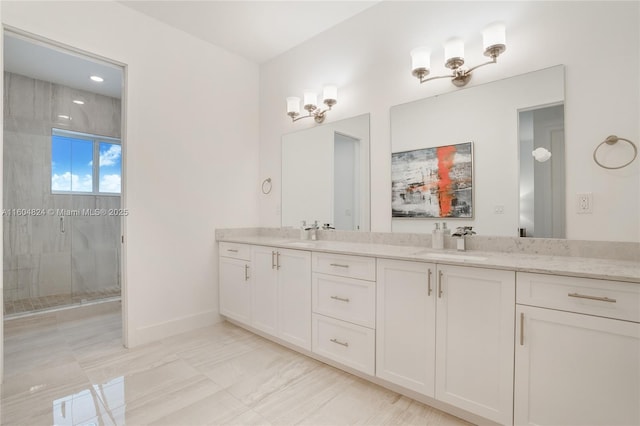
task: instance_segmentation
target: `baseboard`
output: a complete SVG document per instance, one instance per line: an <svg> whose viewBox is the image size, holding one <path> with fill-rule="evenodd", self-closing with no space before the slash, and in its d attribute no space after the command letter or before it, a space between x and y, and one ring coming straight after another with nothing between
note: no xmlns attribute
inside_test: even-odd
<svg viewBox="0 0 640 426"><path fill-rule="evenodd" d="M209 310L159 323L141 327L135 328L129 323L129 339L128 346L129 348L156 341L172 336L191 331L200 328L210 326L220 321L220 317L217 310Z"/></svg>

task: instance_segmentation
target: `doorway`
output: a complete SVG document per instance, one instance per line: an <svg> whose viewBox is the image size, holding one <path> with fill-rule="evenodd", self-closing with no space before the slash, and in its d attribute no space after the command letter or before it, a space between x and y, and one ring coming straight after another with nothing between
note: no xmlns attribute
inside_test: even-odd
<svg viewBox="0 0 640 426"><path fill-rule="evenodd" d="M121 221L125 212L121 204L122 181L122 93L123 71L121 67L6 30L4 37L3 221L3 311L5 319L57 308L80 305L121 297Z"/></svg>

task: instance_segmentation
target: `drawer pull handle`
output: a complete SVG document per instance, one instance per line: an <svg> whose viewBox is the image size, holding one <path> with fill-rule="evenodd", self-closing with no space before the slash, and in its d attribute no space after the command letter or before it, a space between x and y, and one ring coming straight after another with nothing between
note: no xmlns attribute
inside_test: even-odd
<svg viewBox="0 0 640 426"><path fill-rule="evenodd" d="M614 303L616 303L616 299L612 299L607 297L600 297L587 295L583 295L578 293L569 293L568 295L569 297L580 298L599 301Z"/></svg>
<svg viewBox="0 0 640 426"><path fill-rule="evenodd" d="M331 263L330 266L337 267L345 268L349 268L349 265L339 264Z"/></svg>
<svg viewBox="0 0 640 426"><path fill-rule="evenodd" d="M341 342L334 338L329 340L334 343L342 346L347 347L349 346L348 342Z"/></svg>
<svg viewBox="0 0 640 426"><path fill-rule="evenodd" d="M248 281L250 277L249 276L249 265L246 265L245 263L245 269L244 267L245 273L245 281Z"/></svg>
<svg viewBox="0 0 640 426"><path fill-rule="evenodd" d="M280 252L278 251L276 255L276 268L278 271L281 267L280 262Z"/></svg>
<svg viewBox="0 0 640 426"><path fill-rule="evenodd" d="M343 302L349 303L350 301L350 299L348 298L342 298L338 296L330 296L331 299L337 300Z"/></svg>
<svg viewBox="0 0 640 426"><path fill-rule="evenodd" d="M271 261L272 259L272 266L271 264L272 269L275 269L276 267L276 259L275 261L276 252L274 251L272 251L272 256Z"/></svg>
<svg viewBox="0 0 640 426"><path fill-rule="evenodd" d="M443 273L442 271L438 271L439 276L438 277L438 298L442 298L443 293L442 286L442 281Z"/></svg>
<svg viewBox="0 0 640 426"><path fill-rule="evenodd" d="M432 292L431 279L432 273L431 269L428 269L428 296L430 296Z"/></svg>
<svg viewBox="0 0 640 426"><path fill-rule="evenodd" d="M240 251L236 249L227 249L228 252L237 253Z"/></svg>

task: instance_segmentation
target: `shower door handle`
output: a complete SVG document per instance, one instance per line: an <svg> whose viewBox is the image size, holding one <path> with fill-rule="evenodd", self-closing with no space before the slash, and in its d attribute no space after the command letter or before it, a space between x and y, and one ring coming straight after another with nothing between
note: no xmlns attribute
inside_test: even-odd
<svg viewBox="0 0 640 426"><path fill-rule="evenodd" d="M60 231L61 233L65 233L64 217L61 217L60 220Z"/></svg>

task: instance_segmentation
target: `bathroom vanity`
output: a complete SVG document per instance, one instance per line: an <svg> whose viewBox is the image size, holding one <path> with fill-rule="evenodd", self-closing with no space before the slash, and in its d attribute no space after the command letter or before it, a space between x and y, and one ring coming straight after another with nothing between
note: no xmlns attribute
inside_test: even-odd
<svg viewBox="0 0 640 426"><path fill-rule="evenodd" d="M234 323L305 354L475 423L558 425L563 424L640 424L640 266L639 262L494 252L431 250L419 246L327 241L302 241L279 236L219 234L220 313Z"/></svg>

